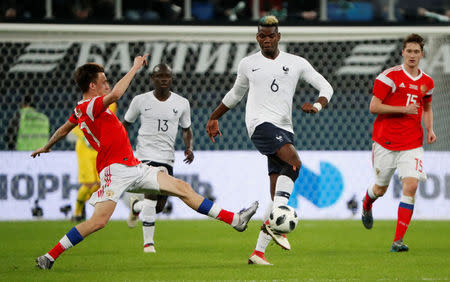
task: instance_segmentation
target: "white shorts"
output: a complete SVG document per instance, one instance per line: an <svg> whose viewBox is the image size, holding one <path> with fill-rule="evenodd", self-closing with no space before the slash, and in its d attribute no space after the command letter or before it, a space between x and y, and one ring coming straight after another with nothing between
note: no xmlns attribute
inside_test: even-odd
<svg viewBox="0 0 450 282"><path fill-rule="evenodd" d="M375 184L379 186L385 186L389 185L391 179L396 169L398 169L398 173L401 180L406 177L411 177L416 178L420 181L425 181L427 178L423 165L423 158L424 152L423 147L421 147L409 150L399 151L392 151L385 148L376 142L374 142L372 148L372 159L375 176Z"/></svg>
<svg viewBox="0 0 450 282"><path fill-rule="evenodd" d="M97 191L93 193L89 201L91 205L95 206L96 203L111 200L117 202L125 191L136 193L152 193L159 194L159 185L157 181L157 175L159 171L164 171L165 168L149 166L141 163L135 166L128 166L121 164L115 163L103 169L100 173L100 187Z"/></svg>

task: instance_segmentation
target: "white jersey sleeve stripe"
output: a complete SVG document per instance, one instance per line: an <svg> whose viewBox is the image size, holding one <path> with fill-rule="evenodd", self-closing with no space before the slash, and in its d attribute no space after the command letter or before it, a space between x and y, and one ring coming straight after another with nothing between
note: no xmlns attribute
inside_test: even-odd
<svg viewBox="0 0 450 282"><path fill-rule="evenodd" d="M388 86L389 86L392 88L392 92L393 94L396 90L396 87L394 81L385 75L386 74L381 73L376 79L382 82Z"/></svg>
<svg viewBox="0 0 450 282"><path fill-rule="evenodd" d="M98 97L96 97L92 99L89 103L86 110L86 113L93 122L94 120L93 109L95 101Z"/></svg>

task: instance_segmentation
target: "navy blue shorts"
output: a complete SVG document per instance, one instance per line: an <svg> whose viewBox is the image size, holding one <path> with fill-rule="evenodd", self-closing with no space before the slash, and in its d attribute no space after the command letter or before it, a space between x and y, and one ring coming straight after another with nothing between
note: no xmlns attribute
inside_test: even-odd
<svg viewBox="0 0 450 282"><path fill-rule="evenodd" d="M264 122L256 127L251 139L253 143L259 152L264 155L268 156L268 168L269 174L276 173L280 172L284 162L282 161L275 155L277 150L279 150L283 145L288 144L294 144L294 134L290 132L280 128L268 122Z"/></svg>
<svg viewBox="0 0 450 282"><path fill-rule="evenodd" d="M169 175L173 176L173 167L165 163L154 162L154 161L143 160L141 162L146 164L150 166L157 167L162 166L166 168L167 168L168 172Z"/></svg>

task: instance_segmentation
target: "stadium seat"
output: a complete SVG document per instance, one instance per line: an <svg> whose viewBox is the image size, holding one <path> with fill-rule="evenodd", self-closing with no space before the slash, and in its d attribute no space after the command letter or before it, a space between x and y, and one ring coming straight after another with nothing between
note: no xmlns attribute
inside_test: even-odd
<svg viewBox="0 0 450 282"><path fill-rule="evenodd" d="M192 4L192 14L196 19L204 21L206 20L210 20L213 18L214 14L214 7L211 3L205 2L200 2L194 1Z"/></svg>
<svg viewBox="0 0 450 282"><path fill-rule="evenodd" d="M374 16L373 6L372 3L366 2L347 2L346 1L347 5L343 5L342 3L327 3L327 16L330 21L369 21L373 20Z"/></svg>

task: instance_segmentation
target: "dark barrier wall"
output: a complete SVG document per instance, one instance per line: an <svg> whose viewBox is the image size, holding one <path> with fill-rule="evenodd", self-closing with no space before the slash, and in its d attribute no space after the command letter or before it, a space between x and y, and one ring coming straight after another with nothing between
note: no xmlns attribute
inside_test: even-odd
<svg viewBox="0 0 450 282"><path fill-rule="evenodd" d="M244 120L245 98L238 106L223 117L220 123L223 135L214 146L205 133L205 125L210 114L233 84L236 74L237 65L241 58L258 50L256 43L210 42L124 42L116 43L94 42L34 42L29 43L0 43L0 92L0 117L1 129L0 150L6 150L8 141L7 126L12 116L19 110L22 97L26 94L33 94L36 101L36 108L47 115L50 120L52 133L68 118L81 95L73 80L73 74L76 67L90 61L95 61L105 66L107 76L112 85L131 67L134 55L149 52L151 57L151 66L138 74L125 95L118 103L118 118L122 118L133 96L151 90L152 86L150 75L152 66L163 61L172 66L174 73L173 90L190 100L196 150L243 150L254 149L247 135ZM303 102L314 102L319 92L303 82L299 82L294 100L293 116L297 148L301 150L370 150L373 117L368 110L373 82L380 71L401 63L401 39L400 39L294 43L281 41L280 48L305 58L331 82L335 92L329 106L317 116L307 115L299 110ZM441 40L433 52L438 55L428 57L428 65L434 73L440 73L434 79L446 87L435 91L435 96L448 89L445 84L449 77L443 66L439 65L439 52L443 52L442 59L447 58L445 40ZM73 149L74 144L64 141L56 145L53 149L66 150ZM129 133L133 145L138 127L137 123ZM183 149L180 135L177 140L176 149Z"/></svg>

